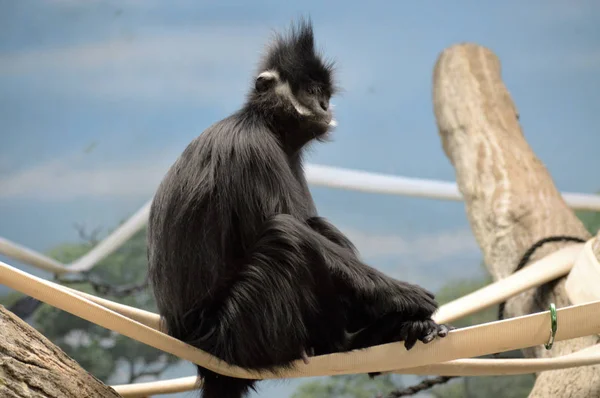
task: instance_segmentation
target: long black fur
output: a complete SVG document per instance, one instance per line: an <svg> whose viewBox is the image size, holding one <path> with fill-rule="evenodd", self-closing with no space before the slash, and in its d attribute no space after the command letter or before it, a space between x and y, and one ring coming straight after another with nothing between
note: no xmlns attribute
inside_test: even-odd
<svg viewBox="0 0 600 398"><path fill-rule="evenodd" d="M360 261L353 244L337 229L317 214L302 168L302 151L310 141L323 139L328 131L329 118L302 116L282 97L257 85L250 91L245 105L237 112L211 126L191 143L167 173L157 191L151 209L148 233L149 276L159 310L169 334L228 362L245 368L274 370L285 367L308 351L317 355L350 350L396 341L404 341L408 350L419 340L429 343L436 335L445 336L449 329L433 322L430 317L437 308L433 295L420 287L395 280ZM276 70L298 98L317 98L325 107L335 91L332 64L324 61L315 50L311 21L302 21L286 36L278 36L260 65L260 70ZM253 388L255 381L220 376L199 366L198 373L204 382L203 398L240 398Z"/></svg>

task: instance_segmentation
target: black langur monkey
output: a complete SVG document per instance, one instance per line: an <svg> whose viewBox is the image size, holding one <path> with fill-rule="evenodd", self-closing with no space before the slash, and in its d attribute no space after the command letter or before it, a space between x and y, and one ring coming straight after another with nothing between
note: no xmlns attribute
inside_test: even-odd
<svg viewBox="0 0 600 398"><path fill-rule="evenodd" d="M243 107L235 113L211 126L191 142L164 177L153 200L148 227L149 276L159 311L169 334L234 365L257 370L275 370L307 356L341 352L402 340L408 350L419 340L426 343L449 332L446 326L437 324L430 318L438 307L433 295L420 287L393 279L362 262L353 245L339 230L317 214L302 168L303 149L313 140L322 141L335 123L329 102L335 91L333 64L322 59L315 49L311 20L302 20L285 36L277 35L260 65L260 69ZM255 381L221 376L198 366L198 374L204 381L202 398L240 398L253 388Z"/></svg>

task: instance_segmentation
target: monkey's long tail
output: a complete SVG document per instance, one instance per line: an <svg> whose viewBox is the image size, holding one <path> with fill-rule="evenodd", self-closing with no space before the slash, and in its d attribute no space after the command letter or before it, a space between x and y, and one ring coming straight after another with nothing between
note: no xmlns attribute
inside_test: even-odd
<svg viewBox="0 0 600 398"><path fill-rule="evenodd" d="M249 391L254 389L255 380L239 379L220 375L199 366L197 366L198 374L203 380L203 384L201 396L203 398L243 398Z"/></svg>

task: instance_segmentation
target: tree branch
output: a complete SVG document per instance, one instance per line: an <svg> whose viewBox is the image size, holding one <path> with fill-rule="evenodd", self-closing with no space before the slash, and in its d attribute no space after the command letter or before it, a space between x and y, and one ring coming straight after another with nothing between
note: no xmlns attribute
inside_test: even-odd
<svg viewBox="0 0 600 398"><path fill-rule="evenodd" d="M486 264L494 280L502 279L512 273L523 253L539 239L555 235L568 235L586 239L590 237L584 226L568 207L555 186L547 170L528 145L522 133L516 108L501 78L501 62L489 49L472 44L461 44L446 49L437 60L434 71L433 103L439 132L444 150L455 169L458 186L465 199L467 215L475 236L482 250ZM600 366L543 372L539 374L530 397L590 397L600 395ZM570 305L564 290L564 277L562 279L519 295L507 301L505 313L510 317L546 310L551 301L559 307ZM595 344L599 341L598 335L556 343L550 352L541 347L523 350L525 356L542 357L564 355ZM530 260L534 261L571 243L550 243L537 250Z"/></svg>
<svg viewBox="0 0 600 398"><path fill-rule="evenodd" d="M82 284L89 284L94 290L98 294L105 296L110 296L118 298L126 297L142 293L148 288L148 281L147 277L142 283L133 284L115 285L104 281L99 277L90 272L83 272L73 276L67 277L59 276L55 276L55 281L63 285Z"/></svg>
<svg viewBox="0 0 600 398"><path fill-rule="evenodd" d="M107 386L83 369L72 359L29 325L8 311L0 305L0 329L1 333L0 346L0 396L10 398L114 398L121 397L111 387Z"/></svg>
<svg viewBox="0 0 600 398"><path fill-rule="evenodd" d="M135 383L139 378L151 376L152 377L157 378L166 370L174 364L167 361L167 362L161 365L155 370L150 370L151 366L145 366L137 372L132 372L130 375L130 383Z"/></svg>
<svg viewBox="0 0 600 398"><path fill-rule="evenodd" d="M73 225L76 230L78 234L79 238L91 246L95 246L99 241L98 236L102 229L101 227L97 227L91 230L88 234L86 225L82 223L74 223Z"/></svg>

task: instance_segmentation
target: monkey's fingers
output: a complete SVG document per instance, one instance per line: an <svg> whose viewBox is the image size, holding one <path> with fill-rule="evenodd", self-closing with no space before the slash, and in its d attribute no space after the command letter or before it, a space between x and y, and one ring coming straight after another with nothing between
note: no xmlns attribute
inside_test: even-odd
<svg viewBox="0 0 600 398"><path fill-rule="evenodd" d="M434 329L435 330L430 330L428 334L426 335L421 339L420 340L425 344L429 343L430 342L435 338L438 333L438 331Z"/></svg>
<svg viewBox="0 0 600 398"><path fill-rule="evenodd" d="M433 321L430 321L431 328L429 329L429 333L424 336L421 340L424 344L431 342L435 337L439 337L443 338L447 336L450 331L455 329L455 327L449 325L441 324L437 324Z"/></svg>
<svg viewBox="0 0 600 398"><path fill-rule="evenodd" d="M407 325L408 329L407 336L404 343L406 349L408 350L412 349L418 340L422 340L428 333L429 327L427 321L412 321Z"/></svg>
<svg viewBox="0 0 600 398"><path fill-rule="evenodd" d="M422 334L418 339L425 344L427 344L432 341L437 337L446 337L449 331L453 327L442 324L441 325L430 319L423 322L422 328L424 330Z"/></svg>
<svg viewBox="0 0 600 398"><path fill-rule="evenodd" d="M309 347L308 354L306 350L302 350L301 355L301 357L304 363L308 365L310 362L310 361L309 357L314 356L314 348L311 347L310 349Z"/></svg>
<svg viewBox="0 0 600 398"><path fill-rule="evenodd" d="M422 321L422 332L420 336L419 335L419 340L425 344L427 344L435 339L437 335L438 331L438 326L435 322L431 320Z"/></svg>
<svg viewBox="0 0 600 398"><path fill-rule="evenodd" d="M310 363L309 359L305 350L303 350L301 354L301 357L304 363L308 365Z"/></svg>
<svg viewBox="0 0 600 398"><path fill-rule="evenodd" d="M457 329L453 326L444 324L440 324L438 325L437 326L438 330L437 331L437 335L440 337L446 337L450 331Z"/></svg>

